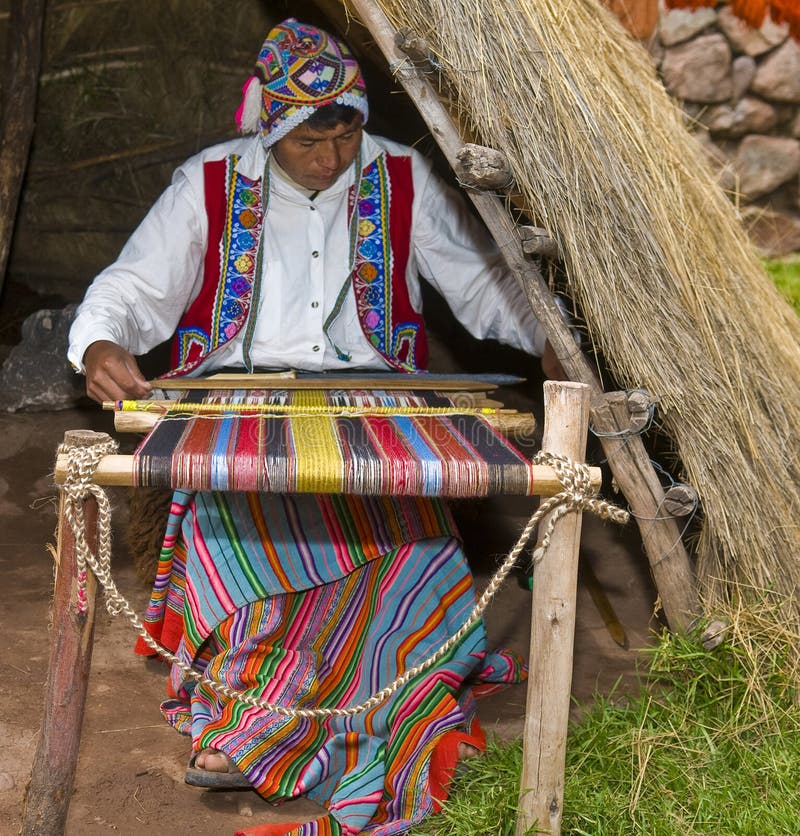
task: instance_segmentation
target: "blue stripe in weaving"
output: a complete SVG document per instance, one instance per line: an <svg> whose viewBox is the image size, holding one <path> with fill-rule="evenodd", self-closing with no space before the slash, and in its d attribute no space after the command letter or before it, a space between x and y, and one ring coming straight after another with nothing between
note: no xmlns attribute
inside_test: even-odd
<svg viewBox="0 0 800 836"><path fill-rule="evenodd" d="M215 441L211 451L210 486L212 490L226 490L230 487L228 453L235 425L239 424L231 415L230 417L216 422Z"/></svg>
<svg viewBox="0 0 800 836"><path fill-rule="evenodd" d="M406 443L414 452L419 462L421 473L420 494L437 496L442 494L443 474L443 467L440 458L422 438L413 419L405 416L395 416L393 420Z"/></svg>

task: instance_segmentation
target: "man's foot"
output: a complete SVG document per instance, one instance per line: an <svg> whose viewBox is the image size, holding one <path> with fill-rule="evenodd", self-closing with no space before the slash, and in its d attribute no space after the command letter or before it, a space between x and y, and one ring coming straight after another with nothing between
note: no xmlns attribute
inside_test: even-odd
<svg viewBox="0 0 800 836"><path fill-rule="evenodd" d="M472 745L461 741L458 745L458 752L457 756L459 761L467 760L476 757L480 754L480 750Z"/></svg>
<svg viewBox="0 0 800 836"><path fill-rule="evenodd" d="M195 754L190 760L185 777L185 781L188 785L222 789L249 788L250 784L246 778L223 752L212 748L206 748Z"/></svg>
<svg viewBox="0 0 800 836"><path fill-rule="evenodd" d="M194 760L194 765L198 768L214 772L229 772L238 771L232 763L227 755L220 751L212 748L207 748L199 751Z"/></svg>

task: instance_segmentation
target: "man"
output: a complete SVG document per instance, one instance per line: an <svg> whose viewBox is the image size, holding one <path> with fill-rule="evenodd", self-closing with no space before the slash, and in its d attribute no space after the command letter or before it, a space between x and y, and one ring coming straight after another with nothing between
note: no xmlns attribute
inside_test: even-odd
<svg viewBox="0 0 800 836"><path fill-rule="evenodd" d="M151 391L134 358L174 334L172 376L207 373L220 367L420 371L427 361L419 273L442 293L461 322L476 336L500 339L540 357L547 340L490 240L453 192L439 182L424 159L409 148L362 131L369 111L361 71L345 45L318 29L289 19L269 32L237 116L241 130L258 134L211 148L185 163L114 263L91 285L71 331L70 360L87 376L87 393L97 400L144 397ZM434 651L464 622L474 603L471 579L446 505L433 499L262 495L177 492L147 619L149 631L189 665L254 697L289 707L345 707L358 704ZM484 673L497 682L515 675L507 659L486 653L480 624L442 662L412 680L381 705L351 717L285 717L221 697L206 685L189 683L175 666L163 713L173 726L192 737L193 755L186 781L205 786L252 786L270 802L304 794L329 807L328 820L291 829L291 833L401 833L437 807L457 757L483 745L467 682Z"/></svg>

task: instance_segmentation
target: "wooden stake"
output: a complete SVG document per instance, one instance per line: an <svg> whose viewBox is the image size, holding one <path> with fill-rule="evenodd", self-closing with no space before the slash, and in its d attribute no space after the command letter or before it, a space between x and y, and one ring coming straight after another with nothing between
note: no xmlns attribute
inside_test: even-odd
<svg viewBox="0 0 800 836"><path fill-rule="evenodd" d="M588 591L593 602L604 623L609 634L616 643L624 649L629 649L629 642L625 630L618 617L604 589L596 575L592 566L588 559L582 559L579 566L579 582Z"/></svg>
<svg viewBox="0 0 800 836"><path fill-rule="evenodd" d="M455 173L460 183L466 187L487 190L500 190L508 188L512 184L513 178L507 158L501 151L472 144L465 144L457 154Z"/></svg>
<svg viewBox="0 0 800 836"><path fill-rule="evenodd" d="M537 830L559 836L563 809L564 768L571 693L579 546L582 513L572 511L556 523L549 546L542 560L534 569L531 623L531 644L519 811L516 829L517 836L524 836L535 823ZM582 384L549 381L544 384L545 418L542 450L561 454L576 462L584 462L589 418L589 388ZM546 517L539 526L544 531L547 521Z"/></svg>
<svg viewBox="0 0 800 836"><path fill-rule="evenodd" d="M77 557L73 535L64 513L65 500L62 494L59 509L54 590L51 612L52 618L51 650L45 691L41 729L30 780L24 803L22 836L60 836L64 833L76 769L92 653L97 589L94 577L90 572L86 585L87 612L80 613L77 606ZM90 431L67 431L64 443L75 446L88 447L110 440L107 434ZM85 501L86 537L91 550L96 549L96 501L90 498Z"/></svg>
<svg viewBox="0 0 800 836"><path fill-rule="evenodd" d="M540 256L552 259L559 259L561 255L557 242L551 236L545 228L523 225L518 226L523 251L526 255L533 256Z"/></svg>

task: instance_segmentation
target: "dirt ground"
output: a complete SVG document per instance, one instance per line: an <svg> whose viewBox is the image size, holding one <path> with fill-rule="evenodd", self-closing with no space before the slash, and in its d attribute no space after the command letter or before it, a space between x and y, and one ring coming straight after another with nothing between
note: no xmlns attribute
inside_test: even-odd
<svg viewBox="0 0 800 836"><path fill-rule="evenodd" d="M100 609L80 755L66 834L75 835L140 834L155 828L165 833L215 836L261 822L314 817L315 805L302 801L278 808L269 806L253 792L217 792L194 789L182 782L190 744L162 722L158 707L164 688L164 667L157 663L145 663L131 652L134 636L131 626ZM67 429L111 430L111 418L97 410L74 410L52 413L0 415L0 569L2 573L2 677L0 681L0 730L5 749L0 768L0 835L19 833L23 798L37 742L48 655L48 614L53 571L48 545L54 541L56 494L51 475L56 447ZM631 650L614 643L585 585L580 582L575 650L573 693L578 702L589 700L596 689L607 693L621 677L623 688L636 687L636 649L650 642L655 597L634 525L623 531L610 524L585 517L582 561L591 565L627 633ZM478 589L482 589L501 556L509 549L533 507L528 499L507 498L483 504L467 521L465 534ZM491 643L528 653L529 593L511 579L494 602L486 620ZM504 738L522 734L525 697L525 686L514 686L481 702L481 719L487 731ZM119 586L141 611L148 592L135 577L119 533L126 520L124 491L115 489L115 570Z"/></svg>

